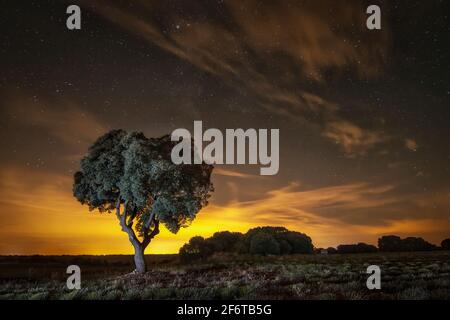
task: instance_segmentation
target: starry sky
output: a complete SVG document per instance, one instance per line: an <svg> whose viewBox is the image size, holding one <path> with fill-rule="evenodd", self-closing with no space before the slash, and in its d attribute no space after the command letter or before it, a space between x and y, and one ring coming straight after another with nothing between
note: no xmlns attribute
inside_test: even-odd
<svg viewBox="0 0 450 320"><path fill-rule="evenodd" d="M257 1L253 0L215 1L101 1L8 1L3 2L0 23L0 186L0 254L97 254L132 253L132 248L113 215L91 213L72 197L72 177L88 147L103 133L116 128L144 132L147 137L158 137L179 128L193 129L193 120L202 120L204 128L280 128L280 170L276 176L259 176L259 165L217 165L213 174L215 190L209 206L201 211L190 227L174 235L164 229L146 250L151 253L173 253L193 235L209 236L218 230L245 231L253 226L276 225L307 233L317 247L362 241L374 244L381 235L420 236L436 244L450 235L450 1ZM79 4L82 14L81 30L71 31L66 28L66 9L69 4ZM382 30L368 30L366 9L369 4L379 4L382 11Z"/></svg>

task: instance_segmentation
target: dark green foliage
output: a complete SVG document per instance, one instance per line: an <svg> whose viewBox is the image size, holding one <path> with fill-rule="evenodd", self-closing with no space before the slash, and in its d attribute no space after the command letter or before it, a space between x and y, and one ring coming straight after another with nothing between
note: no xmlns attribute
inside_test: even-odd
<svg viewBox="0 0 450 320"><path fill-rule="evenodd" d="M206 240L200 236L196 236L191 238L189 242L182 246L179 251L180 258L182 262L191 262L195 260L204 259L211 255L214 251L214 247Z"/></svg>
<svg viewBox="0 0 450 320"><path fill-rule="evenodd" d="M109 212L115 209L118 199L122 204L127 203L128 217L138 222L134 226L141 235L145 225L157 221L162 222L171 232L176 233L180 227L186 226L194 219L197 212L208 203L208 199L213 189L210 177L213 167L205 164L195 165L176 165L172 163L170 156L171 150L175 143L171 141L168 135L158 138L147 139L142 133L133 132L129 133L123 130L113 130L102 136L89 148L89 152L81 161L81 169L75 174L73 190L74 195L81 203L89 206L90 210L97 209L101 212Z"/></svg>
<svg viewBox="0 0 450 320"><path fill-rule="evenodd" d="M276 239L271 235L267 233L262 232L254 234L250 241L249 254L270 255L278 255L281 253L280 246Z"/></svg>
<svg viewBox="0 0 450 320"><path fill-rule="evenodd" d="M238 242L242 240L243 236L240 232L234 232L224 231L222 232L216 232L212 237L208 238L209 243L211 244L214 249L215 252L232 252L237 251L235 247Z"/></svg>
<svg viewBox="0 0 450 320"><path fill-rule="evenodd" d="M378 239L378 246L380 251L390 252L401 251L402 245L402 241L400 237L392 235L388 236L384 236Z"/></svg>
<svg viewBox="0 0 450 320"><path fill-rule="evenodd" d="M269 255L284 255L302 253L313 253L314 248L310 237L302 233L290 231L283 227L258 227L249 230L245 235L237 232L231 232L227 231L215 233L212 237L205 239L201 246L206 246L209 248L204 252L214 253L231 253L246 254ZM193 246L189 242L180 249L180 255L184 261L191 259L195 260L199 256L192 250ZM192 254L189 258L183 257Z"/></svg>
<svg viewBox="0 0 450 320"><path fill-rule="evenodd" d="M442 249L446 250L450 250L450 239L446 239L442 241L441 244Z"/></svg>
<svg viewBox="0 0 450 320"><path fill-rule="evenodd" d="M338 253L336 248L332 247L329 247L326 249L328 254L336 254Z"/></svg>
<svg viewBox="0 0 450 320"><path fill-rule="evenodd" d="M402 243L403 251L428 251L435 250L436 246L430 243L429 243L422 238L418 237L408 237L404 239L403 238Z"/></svg>
<svg viewBox="0 0 450 320"><path fill-rule="evenodd" d="M280 254L283 255L291 254L293 250L291 245L287 240L283 239L279 239L278 242L280 249Z"/></svg>
<svg viewBox="0 0 450 320"><path fill-rule="evenodd" d="M252 238L258 234L266 234L271 235L275 239L279 246L281 254L305 254L313 253L314 249L311 238L304 234L298 232L290 231L283 227L258 227L249 230L245 235L245 242L247 246L247 252L251 253L250 252L250 246Z"/></svg>
<svg viewBox="0 0 450 320"><path fill-rule="evenodd" d="M277 238L280 242L283 239L287 241L290 245L292 248L291 253L294 254L306 254L313 253L313 246L311 238L309 237L305 234L297 232L289 231L285 233L277 236Z"/></svg>
<svg viewBox="0 0 450 320"><path fill-rule="evenodd" d="M379 250L375 246L363 243L357 243L359 244L339 245L337 248L337 252L340 253L367 253L376 252Z"/></svg>
<svg viewBox="0 0 450 320"><path fill-rule="evenodd" d="M416 237L410 237L403 239L397 236L382 236L378 241L379 251L390 252L413 251L428 251L435 250L436 246L426 241L422 238Z"/></svg>

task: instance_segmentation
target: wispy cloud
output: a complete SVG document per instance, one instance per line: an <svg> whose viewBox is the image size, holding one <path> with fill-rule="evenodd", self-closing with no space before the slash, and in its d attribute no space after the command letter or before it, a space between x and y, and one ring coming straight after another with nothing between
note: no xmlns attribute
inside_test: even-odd
<svg viewBox="0 0 450 320"><path fill-rule="evenodd" d="M213 173L217 175L232 177L248 179L262 179L266 177L259 175L253 175L240 172L222 168L216 167L215 166Z"/></svg>
<svg viewBox="0 0 450 320"><path fill-rule="evenodd" d="M312 2L295 3L291 2L276 3L253 1L236 1L201 3L180 3L176 11L168 3L153 1L139 1L130 6L103 0L87 1L86 5L100 15L136 35L207 72L215 75L231 85L245 90L259 99L260 106L275 114L289 117L295 121L307 121L325 132L321 135L343 145L343 150L358 155L362 152L353 152L356 146L371 145L383 142L375 133L365 132L361 127L351 146L346 138L332 130L336 123L348 123L354 133L357 125L339 115L340 106L306 87L311 82L324 84L324 74L338 74L342 71L351 71L364 78L375 77L383 68L386 54L390 46L389 28L386 23L382 31L368 35L365 25L366 14L362 3L353 3L344 7L331 0L319 5ZM231 23L224 23L222 19L211 19L207 17L225 15ZM354 134L347 132L345 136Z"/></svg>
<svg viewBox="0 0 450 320"><path fill-rule="evenodd" d="M428 194L398 197L392 185L373 185L363 182L311 189L306 189L295 183L262 194L259 198L249 201L239 201L238 197L242 192L236 183L228 182L228 187L235 198L223 205L213 202L201 211L190 227L183 229L175 236L163 229L150 248L151 252L177 252L178 248L194 235L209 236L218 231L228 230L245 232L248 228L264 225L278 225L305 232L313 238L315 245L326 246L347 242L365 241L374 243L381 234L391 233L403 235L413 235L426 236L428 240L438 242L444 238L450 226L450 218L446 209L449 205L449 192L442 192L439 197ZM8 166L0 171L0 202L4 212L13 212L14 214L3 217L4 221L0 227L0 254L30 254L34 253L55 254L79 254L132 253L132 248L120 228L113 214L91 213L74 199L71 192L72 180L69 176ZM388 215L377 215L372 212L381 212L395 208L394 212ZM429 207L435 207L435 212L430 212ZM428 216L423 216L423 211L429 212ZM415 215L413 209L420 214ZM409 202L412 206L404 205Z"/></svg>
<svg viewBox="0 0 450 320"><path fill-rule="evenodd" d="M7 99L4 103L6 104L2 114L17 125L31 127L45 130L52 137L70 145L86 145L93 142L97 137L107 131L106 126L88 111L69 101L37 101L32 98L25 96L18 96Z"/></svg>
<svg viewBox="0 0 450 320"><path fill-rule="evenodd" d="M268 192L259 199L250 201L232 201L226 205L220 206L214 204L206 209L201 215L202 223L207 223L219 218L224 222L224 226L234 230L244 230L254 226L267 225L281 225L296 230L309 233L318 245L334 245L345 242L360 241L376 242L377 237L383 234L390 233L405 235L425 235L436 242L445 237L446 228L450 227L450 217L446 211L441 199L433 199L433 195L409 195L399 196L392 185L373 185L361 182L306 190L302 190L296 183ZM438 202L442 205L435 213L424 218L424 212L429 210L432 201ZM381 214L387 210L389 215Z"/></svg>
<svg viewBox="0 0 450 320"><path fill-rule="evenodd" d="M417 151L418 147L418 145L416 141L412 139L405 139L405 146L408 150L413 151Z"/></svg>
<svg viewBox="0 0 450 320"><path fill-rule="evenodd" d="M331 140L340 145L346 154L350 157L354 157L360 155L364 155L377 144L384 142L388 140L388 136L383 133L364 129L348 121L335 121L327 124L322 134Z"/></svg>

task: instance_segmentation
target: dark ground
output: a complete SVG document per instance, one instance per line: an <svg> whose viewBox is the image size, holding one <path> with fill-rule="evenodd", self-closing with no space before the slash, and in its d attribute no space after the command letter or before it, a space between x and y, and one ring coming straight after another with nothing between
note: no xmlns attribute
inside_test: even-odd
<svg viewBox="0 0 450 320"><path fill-rule="evenodd" d="M110 256L0 256L0 299L334 299L450 299L450 251L431 252L351 254L343 255L298 255L279 257L242 256L225 255L215 256L205 261L186 265L179 262L177 255L147 255L149 271L144 277L130 273L133 269L133 261L131 256L122 255ZM66 267L72 263L81 267L81 290L67 290L66 285ZM366 286L367 277L366 270L372 263L381 267L381 290L368 290Z"/></svg>

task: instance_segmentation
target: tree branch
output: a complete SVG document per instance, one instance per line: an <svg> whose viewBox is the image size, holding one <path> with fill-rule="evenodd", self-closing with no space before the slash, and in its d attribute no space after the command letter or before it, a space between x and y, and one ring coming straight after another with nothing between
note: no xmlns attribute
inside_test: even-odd
<svg viewBox="0 0 450 320"><path fill-rule="evenodd" d="M149 244L154 237L160 232L159 229L159 220L154 220L154 227L152 231L150 233L150 231L147 227L144 231L144 235L142 243L143 248L145 249Z"/></svg>
<svg viewBox="0 0 450 320"><path fill-rule="evenodd" d="M155 217L155 212L152 210L150 217L147 221L144 226L147 229L149 229Z"/></svg>
<svg viewBox="0 0 450 320"><path fill-rule="evenodd" d="M135 208L131 213L128 219L127 226L131 228L133 224L133 221L136 216L137 213Z"/></svg>
<svg viewBox="0 0 450 320"><path fill-rule="evenodd" d="M127 213L128 201L125 202L123 212L121 215L120 210L120 206L121 202L120 201L120 196L116 204L116 214L119 220L120 226L122 227L122 231L126 232L128 235L130 241L136 248L136 246L140 246L142 245L131 226L132 222L129 226L126 221Z"/></svg>
<svg viewBox="0 0 450 320"><path fill-rule="evenodd" d="M120 197L118 197L116 204L116 215L120 222L121 219L120 208L121 200L120 202Z"/></svg>

